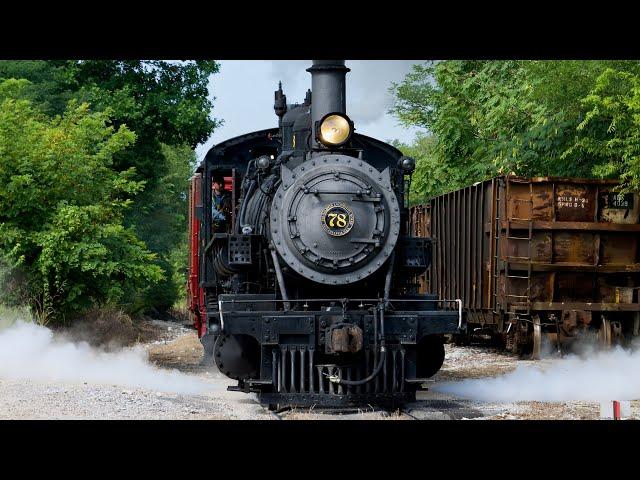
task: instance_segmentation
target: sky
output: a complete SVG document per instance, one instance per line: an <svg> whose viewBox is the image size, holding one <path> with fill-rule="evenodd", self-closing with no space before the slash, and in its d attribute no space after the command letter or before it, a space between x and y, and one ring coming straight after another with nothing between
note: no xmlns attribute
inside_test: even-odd
<svg viewBox="0 0 640 480"><path fill-rule="evenodd" d="M211 146L238 135L262 129L277 127L277 117L273 111L274 93L280 80L288 103L302 103L307 89L311 87L311 74L305 70L312 65L312 60L221 60L219 73L212 76L209 85L209 91L214 100L213 117L224 120L223 126L217 128L207 141L196 148L198 159L202 159ZM346 74L347 114L355 123L356 132L385 141L396 139L410 143L419 129L402 127L395 117L387 112L393 104L393 97L388 90L393 82L400 82L411 69L412 65L421 61L393 60L347 60L346 65L352 70Z"/></svg>

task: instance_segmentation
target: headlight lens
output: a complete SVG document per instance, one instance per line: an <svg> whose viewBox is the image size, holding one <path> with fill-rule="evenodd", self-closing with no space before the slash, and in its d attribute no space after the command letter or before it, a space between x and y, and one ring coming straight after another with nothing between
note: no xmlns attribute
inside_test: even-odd
<svg viewBox="0 0 640 480"><path fill-rule="evenodd" d="M349 138L351 134L351 125L348 119L344 116L337 114L330 114L321 121L319 132L319 140L324 144L328 146L336 146L345 143Z"/></svg>

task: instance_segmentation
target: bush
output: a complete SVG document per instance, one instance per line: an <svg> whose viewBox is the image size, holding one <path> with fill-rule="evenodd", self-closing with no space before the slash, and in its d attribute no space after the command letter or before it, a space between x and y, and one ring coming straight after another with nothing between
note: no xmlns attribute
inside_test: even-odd
<svg viewBox="0 0 640 480"><path fill-rule="evenodd" d="M96 304L118 303L129 289L162 280L161 270L154 263L155 258L131 228L124 228L122 217L131 204L131 197L143 189L143 182L133 181L134 169L117 172L111 168L113 155L134 142L136 136L123 125L116 129L107 125L109 112L90 113L88 105L70 102L65 114L52 119L37 111L28 100L18 100L21 90L28 82L21 80L7 80L0 83L0 254L7 260L9 273L22 272L22 280L16 288L36 312L59 320Z"/></svg>

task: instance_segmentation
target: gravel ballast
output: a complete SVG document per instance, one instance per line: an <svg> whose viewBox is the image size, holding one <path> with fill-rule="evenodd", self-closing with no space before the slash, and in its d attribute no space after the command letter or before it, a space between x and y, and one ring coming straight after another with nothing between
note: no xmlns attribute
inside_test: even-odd
<svg viewBox="0 0 640 480"><path fill-rule="evenodd" d="M447 382L498 376L513 371L518 366L532 363L513 356L483 347L466 347L446 346L446 360L440 372L429 381L427 392L418 392L418 401L401 411L384 412L367 409L343 413L314 409L295 409L275 415L258 404L253 396L225 390L234 381L223 376L212 366L201 366L202 348L195 331L177 323L153 320L152 325L158 333L153 340L137 346L146 349L148 361L159 374L170 374L186 380L199 382L203 387L199 393L183 393L155 388L141 388L88 381L45 381L28 378L10 378L0 376L0 419L230 419L274 420L323 419L411 420L444 419L594 419L600 418L600 403L584 401L556 402L525 401L521 402L479 402L436 391L439 385ZM634 400L631 404L631 417L640 418L640 403Z"/></svg>

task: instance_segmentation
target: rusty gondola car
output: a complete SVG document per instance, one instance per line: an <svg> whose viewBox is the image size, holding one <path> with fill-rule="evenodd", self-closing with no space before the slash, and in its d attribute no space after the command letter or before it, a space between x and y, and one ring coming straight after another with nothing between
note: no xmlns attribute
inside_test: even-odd
<svg viewBox="0 0 640 480"><path fill-rule="evenodd" d="M468 328L462 340L469 341L473 334L489 335L501 341L509 351L539 355L544 341L561 351L575 345L577 338L588 337L604 345L627 344L639 334L640 324L640 267L638 248L640 234L638 193L619 194L617 181L549 177L527 178L512 176L502 176L433 198L426 204L411 208L412 233L416 236L434 237L433 261L430 269L419 278L422 290L445 298L462 298Z"/></svg>

